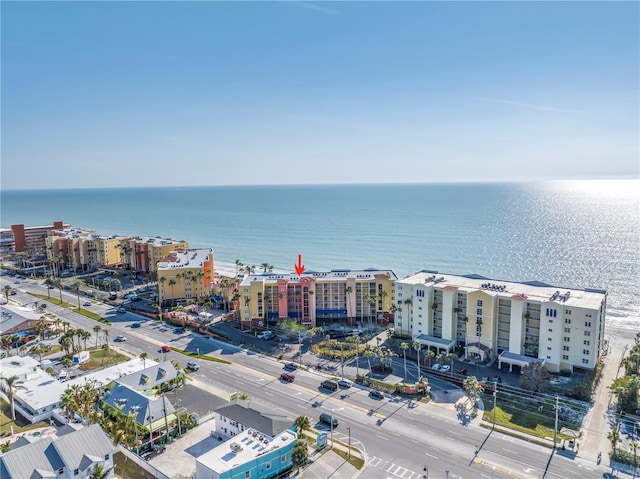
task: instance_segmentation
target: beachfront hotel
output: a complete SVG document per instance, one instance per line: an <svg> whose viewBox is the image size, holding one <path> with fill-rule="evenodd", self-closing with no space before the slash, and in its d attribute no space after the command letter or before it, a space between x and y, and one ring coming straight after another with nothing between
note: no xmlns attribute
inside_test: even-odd
<svg viewBox="0 0 640 479"><path fill-rule="evenodd" d="M208 297L210 292L210 288L214 281L214 255L212 249L196 249L183 251L171 251L167 257L157 263L159 301L161 305L174 304L178 302L188 302L192 299Z"/></svg>
<svg viewBox="0 0 640 479"><path fill-rule="evenodd" d="M299 323L312 327L323 324L354 325L358 322L362 325L375 323L386 324L392 319L393 301L393 283L397 278L393 271L372 269L360 270L351 270L345 269L326 272L306 272L301 275L265 273L246 275L239 287L242 330L263 327L287 318L295 318Z"/></svg>
<svg viewBox="0 0 640 479"><path fill-rule="evenodd" d="M456 276L425 270L395 282L395 297L397 309L395 316L395 332L445 354L455 351L464 351L465 358L475 357L482 361L495 359L500 367L522 367L534 361L541 362L547 370L554 372L571 371L575 368L593 369L603 349L607 292L602 290L558 287L538 282L510 282L490 279L477 275Z"/></svg>

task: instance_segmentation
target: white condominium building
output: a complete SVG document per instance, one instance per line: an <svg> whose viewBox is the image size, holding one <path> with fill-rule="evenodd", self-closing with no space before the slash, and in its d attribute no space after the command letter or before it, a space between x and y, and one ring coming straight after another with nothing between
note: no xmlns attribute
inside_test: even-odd
<svg viewBox="0 0 640 479"><path fill-rule="evenodd" d="M395 282L395 298L397 310L395 317L395 334L411 338L440 353L458 352L466 357L477 357L481 360L496 359L500 365L523 366L533 361L542 362L547 370L554 372L573 371L574 367L593 369L603 349L607 294L605 290L564 288L537 282L510 282L490 279L477 275L455 276L425 270Z"/></svg>

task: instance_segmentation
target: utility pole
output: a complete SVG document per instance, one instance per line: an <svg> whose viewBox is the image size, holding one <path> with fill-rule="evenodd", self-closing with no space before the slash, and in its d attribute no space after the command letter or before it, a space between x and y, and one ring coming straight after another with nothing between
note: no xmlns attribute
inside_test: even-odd
<svg viewBox="0 0 640 479"><path fill-rule="evenodd" d="M493 401L493 426L495 429L496 419L496 408L497 388L497 382L494 382Z"/></svg>
<svg viewBox="0 0 640 479"><path fill-rule="evenodd" d="M341 355L341 377L344 377L344 366L343 349L343 344L341 341L340 345Z"/></svg>
<svg viewBox="0 0 640 479"><path fill-rule="evenodd" d="M554 450L556 449L557 441L558 422L559 412L559 398L556 394L555 416L554 438Z"/></svg>
<svg viewBox="0 0 640 479"><path fill-rule="evenodd" d="M348 443L349 447L348 452L348 459L350 459L351 455L351 441L350 426L347 427L348 433Z"/></svg>

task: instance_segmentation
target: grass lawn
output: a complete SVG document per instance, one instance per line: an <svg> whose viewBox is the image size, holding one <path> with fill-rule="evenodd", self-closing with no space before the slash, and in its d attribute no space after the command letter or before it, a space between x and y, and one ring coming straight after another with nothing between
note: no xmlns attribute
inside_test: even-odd
<svg viewBox="0 0 640 479"><path fill-rule="evenodd" d="M16 421L14 422L11 418L11 411L10 404L4 400L0 400L0 436L7 436L11 434L11 429L13 426L13 433L20 433L31 430L48 426L48 424L43 422L32 424L26 420L16 411Z"/></svg>
<svg viewBox="0 0 640 479"><path fill-rule="evenodd" d="M124 479L152 479L155 477L149 473L127 457L121 453L116 453L114 456L115 472L117 477Z"/></svg>
<svg viewBox="0 0 640 479"><path fill-rule="evenodd" d="M78 367L82 370L91 370L100 367L107 367L129 360L130 358L118 352L111 348L107 350L100 348L97 349L95 347L87 349L90 353L90 359Z"/></svg>
<svg viewBox="0 0 640 479"><path fill-rule="evenodd" d="M42 300L45 300L73 311L86 317L104 324L111 325L112 323L103 317L91 311L84 309L73 304L64 301L60 301L60 299L53 296L49 297L45 295L29 292L29 294Z"/></svg>
<svg viewBox="0 0 640 479"><path fill-rule="evenodd" d="M542 422L540 414L530 414L523 410L511 411L505 410L497 405L495 419L496 425L515 430L543 438L553 436L553 417ZM493 408L485 410L483 418L486 421L493 422ZM551 421L549 424L544 423ZM486 402L484 404L491 404Z"/></svg>

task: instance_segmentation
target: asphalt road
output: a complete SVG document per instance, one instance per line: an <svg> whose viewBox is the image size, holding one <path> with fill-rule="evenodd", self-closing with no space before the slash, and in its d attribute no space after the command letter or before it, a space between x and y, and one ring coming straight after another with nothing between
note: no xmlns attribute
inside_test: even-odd
<svg viewBox="0 0 640 479"><path fill-rule="evenodd" d="M430 478L505 478L509 477L575 479L613 477L624 476L606 476L611 470L582 459L564 457L546 448L478 427L478 420L469 422L451 406L431 404L411 407L408 402L390 398L375 400L368 396L368 390L357 386L332 393L319 389L320 382L327 376L315 370L297 370L294 383L279 381L284 362L195 334L174 334L173 329L142 318L132 313L117 314L112 307L96 304L89 308L107 317L113 323L109 332L111 340L121 333L127 337L126 342L117 345L137 356L144 350L152 358L164 359L158 350L164 344L228 359L232 365L200 360L200 370L190 375L196 381L217 394L218 398L205 399L214 409L234 391L247 392L256 404L295 417L305 413L314 424L321 412L331 413L341 421L332 433L334 438L347 442L350 434L351 442L367 453L368 465L362 477L416 479L428 471ZM97 323L74 312L49 304L48 310L77 326L90 331ZM46 286L26 279L14 287L46 294ZM184 366L188 358L173 350L166 355L167 359L174 359ZM23 292L9 298L24 303L33 302L33 297ZM186 406L193 394L180 392L181 406ZM77 302L76 296L63 291L63 298L72 303ZM131 323L144 320L142 328L132 329Z"/></svg>

